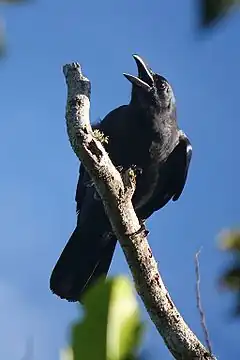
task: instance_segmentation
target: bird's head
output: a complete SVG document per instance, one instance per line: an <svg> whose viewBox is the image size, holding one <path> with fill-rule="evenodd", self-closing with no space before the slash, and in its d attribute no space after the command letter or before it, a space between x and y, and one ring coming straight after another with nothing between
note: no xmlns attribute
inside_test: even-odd
<svg viewBox="0 0 240 360"><path fill-rule="evenodd" d="M137 65L138 71L138 76L134 76L129 74L124 73L123 75L132 83L132 95L131 102L140 105L144 109L148 109L151 107L153 107L155 111L163 112L172 112L175 108L175 99L173 91L171 86L167 80L162 76L158 74L153 72L146 64L141 57L137 55L133 55Z"/></svg>

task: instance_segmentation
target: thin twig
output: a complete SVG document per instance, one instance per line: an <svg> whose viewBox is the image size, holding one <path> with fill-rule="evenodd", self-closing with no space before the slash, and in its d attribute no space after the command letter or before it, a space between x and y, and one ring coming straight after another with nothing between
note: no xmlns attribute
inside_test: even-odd
<svg viewBox="0 0 240 360"><path fill-rule="evenodd" d="M196 253L195 258L195 262L196 282L196 291L197 307L199 311L202 329L204 334L205 341L210 354L212 354L212 347L211 345L209 333L207 328L205 315L202 304L201 300L200 285L200 271L199 260L199 256L201 252L201 247L197 253Z"/></svg>

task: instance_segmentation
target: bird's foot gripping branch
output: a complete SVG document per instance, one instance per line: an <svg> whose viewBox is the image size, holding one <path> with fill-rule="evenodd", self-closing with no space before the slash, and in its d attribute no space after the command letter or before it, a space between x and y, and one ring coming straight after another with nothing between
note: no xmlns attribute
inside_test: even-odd
<svg viewBox="0 0 240 360"><path fill-rule="evenodd" d="M90 101L90 82L82 75L80 66L76 63L64 65L64 70L68 91L66 118L68 135L73 149L87 171L95 186L101 198L107 215L114 233L121 245L132 274L136 288L152 320L174 358L179 359L215 359L200 342L184 321L167 292L157 268L157 264L151 251L147 240L145 231L139 231L141 225L135 213L131 200L135 187L135 176L122 177L113 164L102 144L94 135L90 125L89 117ZM150 91L150 82L153 78L152 73L148 70L145 82L135 77L130 77L130 80ZM94 191L93 187L88 187L86 191ZM53 283L57 284L57 275L56 275ZM140 63L141 57L136 57ZM63 285L62 290L66 290Z"/></svg>

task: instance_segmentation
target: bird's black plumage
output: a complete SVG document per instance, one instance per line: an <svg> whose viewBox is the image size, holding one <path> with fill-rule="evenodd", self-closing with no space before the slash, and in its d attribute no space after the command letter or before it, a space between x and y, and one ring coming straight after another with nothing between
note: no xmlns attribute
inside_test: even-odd
<svg viewBox="0 0 240 360"><path fill-rule="evenodd" d="M185 184L192 153L192 148L189 140L185 134L178 128L176 116L176 105L173 91L167 80L150 69L139 56L134 55L138 70L138 77L127 74L123 74L132 84L131 102L112 111L97 126L108 138L108 142L105 147L114 165L126 170L133 165L142 170L137 176L136 190L133 197L133 204L139 220L145 220L171 200L176 201L182 193ZM78 219L76 228L61 255L52 273L50 281L50 288L57 295L70 301L81 300L83 294L88 287L102 275L106 276L110 266L116 244L116 237L112 235L110 223L105 213L102 203L96 195L95 189L91 182L88 174L81 164L76 196Z"/></svg>

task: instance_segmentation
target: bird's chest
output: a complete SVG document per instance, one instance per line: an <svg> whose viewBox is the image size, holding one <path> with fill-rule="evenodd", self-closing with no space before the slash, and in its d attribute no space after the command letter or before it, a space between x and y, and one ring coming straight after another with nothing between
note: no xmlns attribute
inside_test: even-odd
<svg viewBox="0 0 240 360"><path fill-rule="evenodd" d="M137 178L137 184L135 193L133 198L133 202L136 208L138 208L142 206L148 202L152 195L159 182L159 178L165 174L163 174L164 165L173 149L175 145L175 138L176 140L175 132L170 129L169 133L166 129L163 131L155 131L155 129L149 133L149 137L145 141L145 147L139 143L139 148L142 152L141 159L139 158L139 166L142 170L141 174Z"/></svg>

